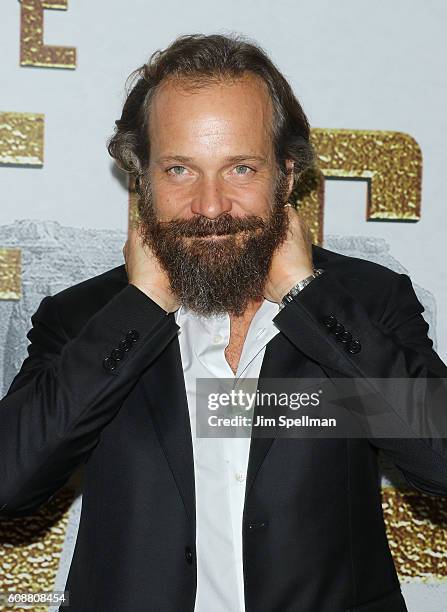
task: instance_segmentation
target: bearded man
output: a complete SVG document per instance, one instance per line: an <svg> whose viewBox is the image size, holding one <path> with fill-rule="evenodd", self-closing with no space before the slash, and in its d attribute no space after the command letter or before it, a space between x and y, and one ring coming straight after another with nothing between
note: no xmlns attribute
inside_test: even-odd
<svg viewBox="0 0 447 612"><path fill-rule="evenodd" d="M307 118L287 81L259 46L236 37L193 35L179 38L137 70L108 149L121 168L135 178L139 198L139 224L130 231L124 250L125 264L43 299L31 322L29 354L0 405L1 435L0 513L5 517L32 514L65 483L78 466L85 465L82 511L76 545L66 587L73 612L243 612L400 612L406 609L387 541L382 513L377 455L380 448L397 465L411 486L434 495L447 494L447 445L431 426L430 436L414 435L415 409L432 425L447 397L442 381L447 369L433 349L410 278L369 261L343 256L312 244L309 229L288 201L295 182L313 162ZM239 381L279 379L375 380L375 392L387 408L387 422L404 436L360 437L203 436L197 436L197 382L201 379ZM397 392L388 379L411 379L417 386L417 402Z"/></svg>

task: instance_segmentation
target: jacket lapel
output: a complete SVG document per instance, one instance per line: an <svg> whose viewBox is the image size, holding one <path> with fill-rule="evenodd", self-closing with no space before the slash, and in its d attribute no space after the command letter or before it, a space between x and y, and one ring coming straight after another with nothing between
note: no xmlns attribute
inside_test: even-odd
<svg viewBox="0 0 447 612"><path fill-rule="evenodd" d="M180 493L187 515L195 526L195 493L193 452L190 421L178 337L177 335L166 349L140 379L157 435Z"/></svg>
<svg viewBox="0 0 447 612"><path fill-rule="evenodd" d="M279 333L269 342L266 348L258 382L258 392L268 391L268 379L293 378L310 378L324 376L324 372L319 365L313 362L300 352L294 346L283 334ZM246 500L258 472L277 435L277 428L269 430L271 437L251 437L245 495ZM322 249L317 245L312 244L312 253L314 266L318 267L327 261ZM258 415L265 414L265 409L255 404L253 416L254 423Z"/></svg>
<svg viewBox="0 0 447 612"><path fill-rule="evenodd" d="M273 391L269 386L268 379L289 378L297 377L299 354L293 346L280 332L267 344L262 364L258 381L258 389L259 393ZM245 496L245 500L248 495L263 461L275 439L277 430L276 428L269 428L268 433L270 437L265 437L265 429L263 437L253 436L254 431L263 433L262 427L256 430L252 427L252 433L248 463ZM253 422L255 422L258 416L269 417L269 410L256 403L253 413ZM274 408L270 414L273 417Z"/></svg>

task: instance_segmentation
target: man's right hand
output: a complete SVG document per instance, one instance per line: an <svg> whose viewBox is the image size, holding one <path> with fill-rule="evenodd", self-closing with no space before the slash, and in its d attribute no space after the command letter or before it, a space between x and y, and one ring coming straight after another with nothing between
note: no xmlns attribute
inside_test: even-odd
<svg viewBox="0 0 447 612"><path fill-rule="evenodd" d="M150 248L143 243L138 227L132 227L129 231L128 238L123 248L123 253L125 260L125 266L129 283L134 285L154 301L161 307L168 312L174 312L180 307L180 301L172 292L167 274Z"/></svg>

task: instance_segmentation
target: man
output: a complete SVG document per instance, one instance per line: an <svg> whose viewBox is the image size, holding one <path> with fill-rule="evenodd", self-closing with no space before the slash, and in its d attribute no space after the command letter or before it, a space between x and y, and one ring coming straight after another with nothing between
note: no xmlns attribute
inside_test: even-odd
<svg viewBox="0 0 447 612"><path fill-rule="evenodd" d="M447 494L447 446L440 436L415 437L410 419L416 404L401 400L391 385L378 382L377 393L386 399L390 420L408 435L395 438L197 437L196 379L304 379L417 379L418 407L431 423L440 407L434 391L442 387L441 405L447 397L443 382L447 369L434 351L409 277L368 261L343 256L312 244L304 222L287 201L296 178L312 163L308 121L285 79L257 46L228 36L183 36L137 71L108 150L121 167L136 178L141 225L131 231L124 248L125 264L43 300L32 318L29 353L0 406L2 450L0 504L2 516L28 515L51 497L83 462L86 467L79 532L67 583L71 610L78 612L162 611L249 612L394 612L406 610L387 542L381 508L377 453L381 447L413 486L434 495Z"/></svg>

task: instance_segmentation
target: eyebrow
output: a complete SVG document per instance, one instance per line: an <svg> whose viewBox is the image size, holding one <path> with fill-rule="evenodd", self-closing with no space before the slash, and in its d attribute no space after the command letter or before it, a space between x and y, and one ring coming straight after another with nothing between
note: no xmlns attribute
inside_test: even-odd
<svg viewBox="0 0 447 612"><path fill-rule="evenodd" d="M227 157L226 160L229 163L239 163L251 161L254 161L262 163L267 163L267 158L262 156L247 154L241 154L243 155L231 156ZM161 157L156 161L159 163L183 163L187 164L193 162L193 158L185 156L177 155L169 155Z"/></svg>

